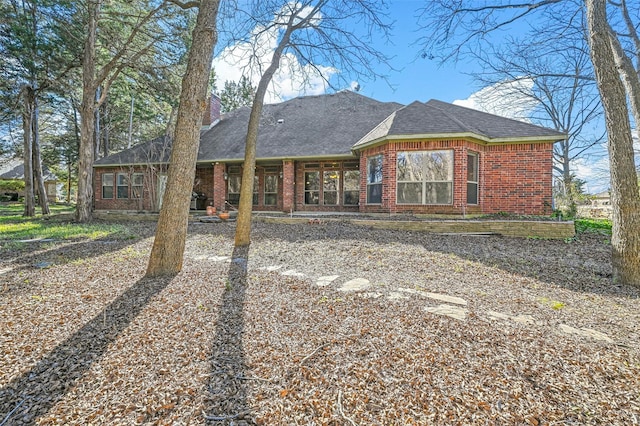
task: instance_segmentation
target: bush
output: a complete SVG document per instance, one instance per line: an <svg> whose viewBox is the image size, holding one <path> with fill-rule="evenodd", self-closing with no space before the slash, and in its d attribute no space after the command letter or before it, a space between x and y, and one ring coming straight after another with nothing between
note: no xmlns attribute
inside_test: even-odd
<svg viewBox="0 0 640 426"><path fill-rule="evenodd" d="M21 191L25 189L25 184L23 180L11 179L13 180L0 180L0 192L10 191L11 192L16 192Z"/></svg>

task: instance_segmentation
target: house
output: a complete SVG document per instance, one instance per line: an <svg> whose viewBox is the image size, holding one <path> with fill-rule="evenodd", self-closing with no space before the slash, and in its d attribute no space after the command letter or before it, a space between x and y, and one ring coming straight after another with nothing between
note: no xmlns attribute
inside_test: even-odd
<svg viewBox="0 0 640 426"><path fill-rule="evenodd" d="M292 211L430 214L474 214L504 212L537 215L552 213L552 150L554 142L564 139L565 135L553 130L435 100L404 105L393 102L381 102L350 91L343 91L334 94L300 97L276 104L264 106L258 135L253 205L255 211ZM94 184L94 205L96 210L157 210L161 204L170 152L170 141L160 138L99 160L95 163ZM201 204L224 208L225 202L238 205L247 126L250 110L245 106L220 117L219 99L213 96L203 121L193 190Z"/></svg>
<svg viewBox="0 0 640 426"><path fill-rule="evenodd" d="M12 159L0 165L0 180L19 180L24 181L24 162L19 159ZM44 165L42 170L45 189L48 202L57 202L57 177ZM17 201L18 196L25 196L24 190L20 190L18 191L9 191L5 194L0 194L9 196Z"/></svg>

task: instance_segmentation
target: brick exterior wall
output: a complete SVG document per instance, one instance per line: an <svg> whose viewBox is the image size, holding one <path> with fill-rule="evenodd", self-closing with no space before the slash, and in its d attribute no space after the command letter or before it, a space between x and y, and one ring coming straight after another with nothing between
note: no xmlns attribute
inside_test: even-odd
<svg viewBox="0 0 640 426"><path fill-rule="evenodd" d="M94 208L97 210L119 210L142 211L149 211L153 210L153 201L150 194L155 189L155 184L152 180L153 173L146 167L111 167L107 168L96 168L94 171L93 181L94 201ZM130 177L134 173L144 173L143 194L140 199L131 198L131 186L129 183L127 194L127 198L117 198L117 174L124 173ZM103 188L102 183L102 176L105 174L113 174L113 181L114 185L112 198L102 198L102 192Z"/></svg>
<svg viewBox="0 0 640 426"><path fill-rule="evenodd" d="M360 160L361 179L360 211L364 213L450 214L469 214L507 212L516 214L541 215L551 214L552 198L552 143L541 143L498 145L484 145L464 140L427 140L417 141L393 142L363 150ZM404 151L428 151L431 150L452 150L454 159L453 204L442 205L396 204L396 169L397 153ZM367 167L368 158L379 154L383 156L382 204L366 204ZM479 199L477 205L467 205L467 155L471 151L479 154Z"/></svg>
<svg viewBox="0 0 640 426"><path fill-rule="evenodd" d="M340 199L339 205L305 205L304 180L307 163L323 163L319 161L297 162L284 159L281 169L283 178L278 177L278 200L276 206L263 206L264 168L257 166L256 174L259 178L260 191L259 202L253 209L289 212L293 211L360 212L364 213L447 214L455 215L504 212L529 215L544 215L552 213L552 143L541 143L486 145L464 140L421 140L392 142L363 150L359 159L360 183L359 206L344 206L342 186L339 191ZM431 150L451 150L453 154L453 203L443 205L396 204L396 169L397 153L405 151L426 151ZM94 172L94 206L96 210L154 211L157 171L142 167L122 167L96 168ZM211 167L197 167L194 191L205 193L208 205L213 205L220 210L224 209L224 203L227 198L227 182L223 178L228 169L225 163L217 163ZM383 158L382 200L380 204L367 204L367 158L380 154ZM132 199L130 186L127 199L117 199L116 177L118 173L135 173L144 173L143 199ZM467 156L469 152L478 153L479 193L477 205L467 205ZM103 173L114 173L114 198L102 199L102 177ZM338 171L343 174L345 161L333 161L340 164ZM273 166L267 166L274 174Z"/></svg>
<svg viewBox="0 0 640 426"><path fill-rule="evenodd" d="M283 160L283 175L281 192L282 196L282 212L290 212L294 209L296 189L295 184L295 163L291 160Z"/></svg>

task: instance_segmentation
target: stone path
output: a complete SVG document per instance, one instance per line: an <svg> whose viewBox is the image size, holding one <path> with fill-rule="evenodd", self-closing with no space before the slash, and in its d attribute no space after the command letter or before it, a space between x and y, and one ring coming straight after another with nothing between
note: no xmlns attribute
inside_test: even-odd
<svg viewBox="0 0 640 426"><path fill-rule="evenodd" d="M413 297L424 299L430 301L445 302L435 306L428 305L424 307L424 311L430 314L445 316L460 321L465 321L469 312L467 308L468 302L460 297L408 288L399 288L385 292L371 291L372 284L365 278L357 277L340 283L341 275L327 275L315 278L315 285L328 288L334 286L336 291L347 293L354 293L361 297L377 299L384 297L390 301L406 299ZM542 326L543 324L530 314L513 315L495 311L490 310L476 313L479 318L503 323L533 326ZM593 340L614 343L612 339L604 333L588 328L577 328L561 323L555 331L561 334L577 336L586 340ZM265 271L278 272L284 276L291 276L299 278L307 278L307 274L293 269L287 269L282 265L275 265L258 268ZM197 256L198 260L208 260L218 262L230 262L231 258L227 256Z"/></svg>

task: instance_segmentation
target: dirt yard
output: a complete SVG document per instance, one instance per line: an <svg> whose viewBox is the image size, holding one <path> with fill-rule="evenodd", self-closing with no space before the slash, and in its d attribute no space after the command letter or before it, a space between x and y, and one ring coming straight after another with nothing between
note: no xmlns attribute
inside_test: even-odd
<svg viewBox="0 0 640 426"><path fill-rule="evenodd" d="M338 222L294 225L255 224L250 253L233 252L234 223L190 225L183 271L175 277L153 280L143 278L152 241L153 225L138 224L135 239L36 243L0 248L0 425L137 425L451 425L640 424L640 290L612 285L608 237L594 234L580 235L574 242L485 236L458 236L376 230Z"/></svg>

